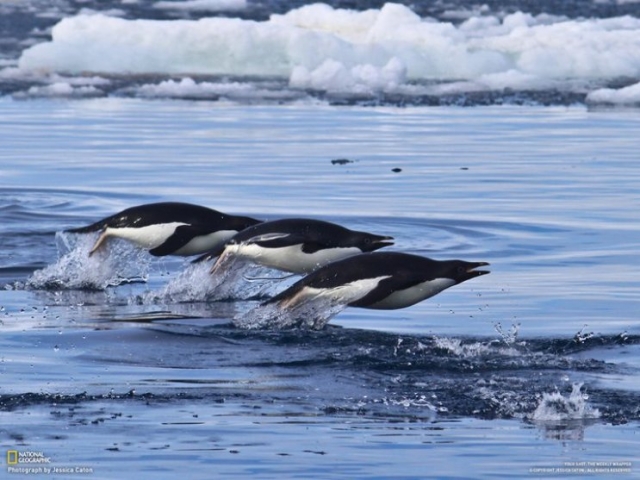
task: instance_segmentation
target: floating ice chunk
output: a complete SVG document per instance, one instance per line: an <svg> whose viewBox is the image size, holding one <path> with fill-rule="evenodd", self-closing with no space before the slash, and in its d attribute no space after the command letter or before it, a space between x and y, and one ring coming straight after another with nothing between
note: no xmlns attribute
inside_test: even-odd
<svg viewBox="0 0 640 480"><path fill-rule="evenodd" d="M29 88L24 96L31 97L84 97L99 96L103 95L103 91L91 85L87 86L74 86L70 83L64 82L56 82L49 85L41 86L34 86Z"/></svg>
<svg viewBox="0 0 640 480"><path fill-rule="evenodd" d="M586 100L589 103L599 103L621 105L640 105L640 83L637 83L623 88L617 89L604 88L593 91L587 95Z"/></svg>
<svg viewBox="0 0 640 480"><path fill-rule="evenodd" d="M550 78L612 78L620 76L637 76L640 72L640 38L637 33L640 28L640 20L629 17L619 17L606 19L564 20L551 22L545 17L541 19L514 14L505 18L503 25L506 29L502 34L486 35L476 38L472 44L480 48L501 52L510 56L513 62L513 67L523 72Z"/></svg>
<svg viewBox="0 0 640 480"><path fill-rule="evenodd" d="M475 32L481 33L485 33L490 29L495 29L496 27L500 27L501 23L497 17L491 16L475 16L469 18L460 25L459 28L462 31L468 34Z"/></svg>
<svg viewBox="0 0 640 480"><path fill-rule="evenodd" d="M136 88L133 92L136 96L148 98L166 98L213 99L218 100L222 97L227 100L234 101L251 100L255 99L262 100L290 100L300 98L303 93L282 88L282 82L272 82L263 88L249 82L232 81L212 82L204 81L198 82L189 77L178 80L169 79L155 84L145 84Z"/></svg>
<svg viewBox="0 0 640 480"><path fill-rule="evenodd" d="M376 21L380 12L372 9L364 11L359 11L336 9L326 4L314 3L290 11L281 15L275 14L270 17L270 23L287 27L295 27L302 30L336 35L344 39L358 43L363 43L367 37L368 33Z"/></svg>
<svg viewBox="0 0 640 480"><path fill-rule="evenodd" d="M273 15L266 21L253 21L236 18L211 17L198 20L131 20L96 14L64 18L52 28L52 40L25 49L18 63L20 70L32 72L101 72L119 75L133 74L254 76L289 80L293 87L354 92L390 90L402 81L406 84L441 82L458 82L458 87L481 88L547 88L551 82L621 78L640 78L640 19L628 16L603 19L569 19L547 15L532 16L519 11L501 18L484 16L470 18L461 25L421 18L406 6L389 3L380 8L360 12L335 8L322 4L308 5L281 15Z"/></svg>
<svg viewBox="0 0 640 480"><path fill-rule="evenodd" d="M541 80L538 76L513 69L503 72L481 75L476 82L484 87L488 90L502 90L507 88L518 89L529 89L544 88L545 82Z"/></svg>
<svg viewBox="0 0 640 480"><path fill-rule="evenodd" d="M331 92L352 92L371 93L383 91L393 91L406 80L406 68L400 60L394 57L387 64L380 68L370 64L356 65L349 69L342 63L329 58L315 70L310 71L304 67L298 67L293 70L289 83L292 88L320 90Z"/></svg>
<svg viewBox="0 0 640 480"><path fill-rule="evenodd" d="M144 85L137 91L141 96L150 97L207 97L225 95L247 95L252 92L256 91L255 87L247 83L241 83L235 82L227 83L197 82L187 76L179 81L171 80L162 81L158 84L150 84Z"/></svg>

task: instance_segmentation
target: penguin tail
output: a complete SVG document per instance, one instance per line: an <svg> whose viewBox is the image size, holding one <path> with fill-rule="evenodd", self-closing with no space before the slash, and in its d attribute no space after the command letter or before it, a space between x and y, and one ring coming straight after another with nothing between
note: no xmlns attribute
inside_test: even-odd
<svg viewBox="0 0 640 480"><path fill-rule="evenodd" d="M191 263L199 263L204 261L208 261L215 258L219 256L224 252L226 245L222 245L211 250L205 253L191 261Z"/></svg>
<svg viewBox="0 0 640 480"><path fill-rule="evenodd" d="M64 233L81 234L86 234L100 231L105 229L107 225L104 221L100 221L89 225L81 227L63 230Z"/></svg>

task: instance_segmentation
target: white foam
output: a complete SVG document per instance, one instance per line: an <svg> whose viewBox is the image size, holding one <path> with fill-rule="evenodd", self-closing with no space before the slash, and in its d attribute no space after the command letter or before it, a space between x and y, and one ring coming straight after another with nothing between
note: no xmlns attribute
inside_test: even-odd
<svg viewBox="0 0 640 480"><path fill-rule="evenodd" d="M25 74L36 72L131 74L255 76L288 79L291 88L324 90L332 92L411 92L417 84L419 93L432 82L453 82L459 91L522 88L576 87L622 77L640 78L640 20L629 16L601 19L569 19L547 15L534 16L518 12L503 17L472 11L468 19L459 25L420 18L406 6L389 3L380 8L360 12L333 8L324 4L307 5L261 22L232 18L205 18L198 20L130 20L95 14L63 18L52 30L52 40L26 49L19 60L19 70ZM196 88L188 79L156 86L168 90ZM195 93L221 87L201 84ZM206 5L205 0L199 0L185 5Z"/></svg>
<svg viewBox="0 0 640 480"><path fill-rule="evenodd" d="M276 304L270 304L263 306L258 306L246 312L239 313L233 318L233 322L236 327L246 329L271 329L275 330L291 328L321 329L328 323L331 318L347 307L343 304L337 304L325 295L302 303L294 308L283 309Z"/></svg>
<svg viewBox="0 0 640 480"><path fill-rule="evenodd" d="M465 343L460 339L455 338L439 337L433 336L434 344L437 348L448 351L453 355L464 358L476 358L498 354L503 356L516 357L522 355L521 351L515 348L508 346L498 346L491 342L479 342Z"/></svg>
<svg viewBox="0 0 640 480"><path fill-rule="evenodd" d="M26 282L26 287L30 289L82 289L103 290L109 287L133 281L147 281L151 257L144 251L136 248L126 242L114 242L104 251L100 251L89 257L89 252L96 239L96 235L74 235L58 232L55 237L59 252L59 259L54 263L40 270L36 270Z"/></svg>
<svg viewBox="0 0 640 480"><path fill-rule="evenodd" d="M560 392L546 393L543 394L540 402L535 411L531 414L530 418L535 421L540 422L556 422L570 420L577 420L599 418L600 414L599 410L590 406L587 402L587 396L581 392L582 383L578 383L573 385L571 393L565 397Z"/></svg>
<svg viewBox="0 0 640 480"><path fill-rule="evenodd" d="M473 358L496 352L495 350L491 345L482 343L475 342L470 344L463 344L461 339L451 338L446 338L434 337L434 344L437 348L445 350L457 356L468 358Z"/></svg>
<svg viewBox="0 0 640 480"><path fill-rule="evenodd" d="M599 89L589 93L586 99L588 103L599 103L619 105L640 105L640 82L633 85L618 89Z"/></svg>
<svg viewBox="0 0 640 480"><path fill-rule="evenodd" d="M273 289L282 288L282 272L274 270L269 270L253 265L245 259L231 255L221 256L214 273L211 273L211 262L201 262L188 265L184 270L157 291L148 292L135 301L158 304L231 300L244 300L273 294Z"/></svg>
<svg viewBox="0 0 640 480"><path fill-rule="evenodd" d="M158 291L147 292L139 299L143 303L165 303L198 302L205 301L211 295L215 288L215 284L212 284L209 272L210 266L207 262L202 262L190 265Z"/></svg>

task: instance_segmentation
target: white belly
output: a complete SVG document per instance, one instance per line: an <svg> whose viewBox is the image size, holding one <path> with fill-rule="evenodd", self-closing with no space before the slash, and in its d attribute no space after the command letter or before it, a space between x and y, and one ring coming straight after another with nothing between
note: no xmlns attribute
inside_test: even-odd
<svg viewBox="0 0 640 480"><path fill-rule="evenodd" d="M139 228L126 227L122 228L106 228L104 234L105 237L112 237L121 238L131 242L141 247L149 250L157 247L165 242L175 231L177 227L186 224L179 222L174 222L170 223L152 225Z"/></svg>
<svg viewBox="0 0 640 480"><path fill-rule="evenodd" d="M311 301L321 299L327 299L334 305L346 305L350 303L361 299L378 286L379 282L390 276L381 276L379 277L359 280L352 282L333 288L317 288L307 286L303 288L295 295L292 298L282 301L281 306L284 308L292 308Z"/></svg>
<svg viewBox="0 0 640 480"><path fill-rule="evenodd" d="M373 309L397 309L407 307L413 305L434 295L454 285L455 281L448 278L440 278L421 283L407 289L396 291L383 300L365 307Z"/></svg>
<svg viewBox="0 0 640 480"><path fill-rule="evenodd" d="M203 235L195 237L182 247L175 252L174 255L186 256L203 254L220 246L234 236L238 232L233 230L224 230L211 233L207 235Z"/></svg>
<svg viewBox="0 0 640 480"><path fill-rule="evenodd" d="M342 248L323 249L311 254L303 252L301 245L297 245L278 248L265 248L253 243L251 244L244 244L229 246L228 252L249 259L263 266L294 273L310 273L318 268L334 261L361 253L359 249L354 247Z"/></svg>

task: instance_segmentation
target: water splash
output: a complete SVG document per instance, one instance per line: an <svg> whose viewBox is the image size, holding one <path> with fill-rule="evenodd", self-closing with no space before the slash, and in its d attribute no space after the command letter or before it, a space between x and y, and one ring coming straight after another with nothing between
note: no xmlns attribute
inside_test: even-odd
<svg viewBox="0 0 640 480"><path fill-rule="evenodd" d="M516 356L522 355L521 351L511 346L503 347L497 346L494 341L488 342L477 342L465 343L462 339L456 338L440 337L434 336L433 339L435 347L446 351L453 355L467 359L472 359L489 355Z"/></svg>
<svg viewBox="0 0 640 480"><path fill-rule="evenodd" d="M72 289L103 290L109 287L136 282L147 282L151 258L147 252L135 247L126 241L114 241L109 243L109 248L98 251L90 256L89 252L96 240L96 235L75 235L57 231L55 238L58 251L58 260L54 263L34 272L26 281L24 288L38 290L59 290Z"/></svg>
<svg viewBox="0 0 640 480"><path fill-rule="evenodd" d="M280 287L282 281L291 277L289 276L282 277L282 272L257 266L245 259L233 256L223 256L218 264L215 273L211 274L211 264L207 262L192 263L158 291L146 293L138 299L142 303L165 303L210 302L232 300L244 300L267 297Z"/></svg>
<svg viewBox="0 0 640 480"><path fill-rule="evenodd" d="M282 288L282 282L294 278L290 275L285 274L281 271L260 266L248 259L231 254L225 254L219 258L212 276L214 288L213 294L209 296L209 300L244 300L258 298L263 298L273 295L275 291Z"/></svg>
<svg viewBox="0 0 640 480"><path fill-rule="evenodd" d="M211 281L209 271L210 265L203 262L199 263L191 264L163 287L158 291L147 292L135 299L140 303L179 303L186 302L205 301L213 292L215 288Z"/></svg>
<svg viewBox="0 0 640 480"><path fill-rule="evenodd" d="M520 323L516 323L512 324L509 330L504 330L502 326L501 322L495 322L493 326L503 342L507 345L511 345L515 344L518 338Z"/></svg>
<svg viewBox="0 0 640 480"><path fill-rule="evenodd" d="M233 322L236 327L244 329L272 329L276 330L294 328L320 330L328 323L331 318L346 308L346 304L337 304L331 299L324 297L321 297L299 304L291 308L282 308L277 304L261 305L250 310L239 314L233 318Z"/></svg>
<svg viewBox="0 0 640 480"><path fill-rule="evenodd" d="M252 288L243 289L245 286L249 287L249 285L244 285L243 278L248 273L251 268L252 264L248 259L229 254L225 252L216 262L210 274L212 288L208 299L215 300L242 299L250 298L254 293ZM254 288L257 284L250 284Z"/></svg>
<svg viewBox="0 0 640 480"><path fill-rule="evenodd" d="M571 420L579 420L599 418L601 415L598 409L590 406L587 402L588 396L581 391L583 383L573 384L571 393L566 397L559 392L544 393L539 404L533 413L531 414L530 419L537 422L561 422Z"/></svg>
<svg viewBox="0 0 640 480"><path fill-rule="evenodd" d="M589 340L595 337L595 336L594 332L585 332L585 329L589 327L585 324L582 329L575 334L574 339L573 339L576 344L583 344L587 342Z"/></svg>

